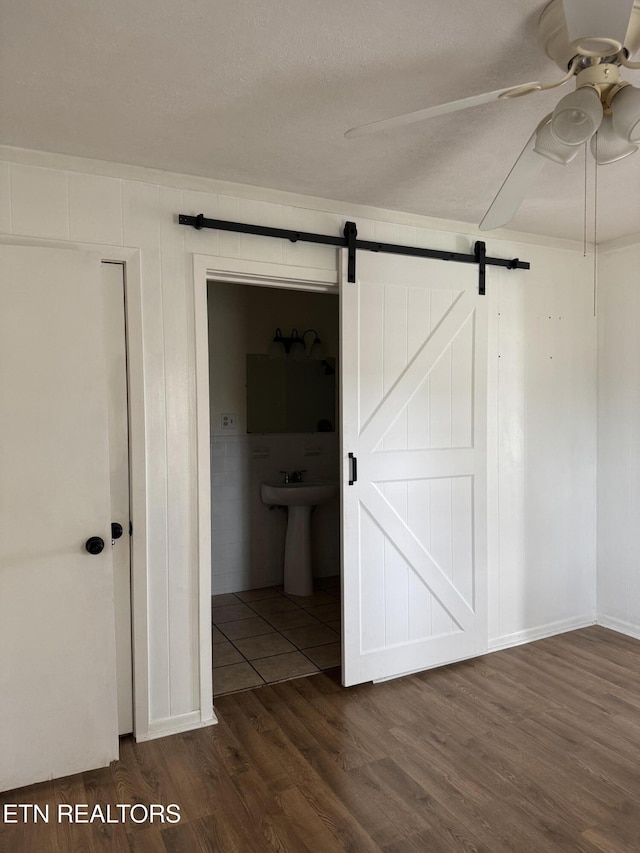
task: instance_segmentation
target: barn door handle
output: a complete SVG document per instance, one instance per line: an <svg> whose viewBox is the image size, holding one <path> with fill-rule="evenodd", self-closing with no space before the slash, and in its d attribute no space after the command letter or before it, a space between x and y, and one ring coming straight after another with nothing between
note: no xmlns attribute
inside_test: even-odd
<svg viewBox="0 0 640 853"><path fill-rule="evenodd" d="M87 552L93 555L99 555L103 550L105 545L104 541L101 537L95 536L90 538L86 541L85 546Z"/></svg>
<svg viewBox="0 0 640 853"><path fill-rule="evenodd" d="M351 452L349 452L348 455L350 462L350 474L349 485L353 485L357 480L357 457Z"/></svg>

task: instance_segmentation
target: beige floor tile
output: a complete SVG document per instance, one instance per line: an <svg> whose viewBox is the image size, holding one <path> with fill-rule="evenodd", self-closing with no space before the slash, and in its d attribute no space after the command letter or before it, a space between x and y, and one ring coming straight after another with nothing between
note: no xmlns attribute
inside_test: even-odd
<svg viewBox="0 0 640 853"><path fill-rule="evenodd" d="M283 630L282 633L289 641L299 648L304 649L339 641L339 635L325 625L319 624L317 625L311 625L293 629Z"/></svg>
<svg viewBox="0 0 640 853"><path fill-rule="evenodd" d="M238 663L242 663L244 659L241 653L235 648L230 641L213 643L213 665L214 669L224 666Z"/></svg>
<svg viewBox="0 0 640 853"><path fill-rule="evenodd" d="M339 577L318 580L313 595L304 597L285 595L281 587L271 587L212 596L212 626L214 681L214 697L254 688L268 682L275 682L309 675L322 670L338 668L341 663Z"/></svg>
<svg viewBox="0 0 640 853"><path fill-rule="evenodd" d="M277 590L271 587L267 588L259 589L254 589L236 593L235 594L237 598L244 602L252 602L272 598L280 597L281 593Z"/></svg>
<svg viewBox="0 0 640 853"><path fill-rule="evenodd" d="M305 655L309 658L321 669L326 669L336 667L341 665L341 643L337 642L319 646L305 650Z"/></svg>
<svg viewBox="0 0 640 853"><path fill-rule="evenodd" d="M287 639L280 634L274 633L236 640L235 645L245 658L251 661L258 659L296 651L296 647L291 644Z"/></svg>
<svg viewBox="0 0 640 853"><path fill-rule="evenodd" d="M260 617L255 616L253 618L223 623L222 630L227 639L234 640L261 634L266 634L274 631L273 627Z"/></svg>
<svg viewBox="0 0 640 853"><path fill-rule="evenodd" d="M227 637L215 626L212 626L212 639L213 643L219 642L223 642L227 641Z"/></svg>
<svg viewBox="0 0 640 853"><path fill-rule="evenodd" d="M340 620L341 616L341 606L339 602L333 602L335 603L314 607L306 607L305 609L312 615L323 622L334 621Z"/></svg>
<svg viewBox="0 0 640 853"><path fill-rule="evenodd" d="M212 595L212 606L216 607L232 605L236 605L240 603L236 597L232 592L227 594Z"/></svg>
<svg viewBox="0 0 640 853"><path fill-rule="evenodd" d="M299 609L273 614L267 614L264 618L278 631L310 625L318 624L318 620L304 610Z"/></svg>
<svg viewBox="0 0 640 853"><path fill-rule="evenodd" d="M254 670L250 664L245 662L215 669L213 680L214 697L262 685L264 681L258 673Z"/></svg>
<svg viewBox="0 0 640 853"><path fill-rule="evenodd" d="M277 598L272 598L260 601L252 602L251 606L258 614L263 615L282 612L290 610L295 610L298 606L292 601L282 595Z"/></svg>
<svg viewBox="0 0 640 853"><path fill-rule="evenodd" d="M246 604L238 603L233 605L220 607L214 606L212 609L212 620L214 624L219 625L226 622L239 620L245 618L250 618L256 615Z"/></svg>
<svg viewBox="0 0 640 853"><path fill-rule="evenodd" d="M320 670L300 652L293 652L291 653L256 660L253 664L265 681L270 683L311 674Z"/></svg>

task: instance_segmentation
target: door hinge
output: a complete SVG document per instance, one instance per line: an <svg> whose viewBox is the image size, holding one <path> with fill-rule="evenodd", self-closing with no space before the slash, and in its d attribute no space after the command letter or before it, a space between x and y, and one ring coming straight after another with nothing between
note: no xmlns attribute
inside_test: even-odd
<svg viewBox="0 0 640 853"><path fill-rule="evenodd" d="M133 530L133 528L131 520L129 523L129 534L131 537Z"/></svg>

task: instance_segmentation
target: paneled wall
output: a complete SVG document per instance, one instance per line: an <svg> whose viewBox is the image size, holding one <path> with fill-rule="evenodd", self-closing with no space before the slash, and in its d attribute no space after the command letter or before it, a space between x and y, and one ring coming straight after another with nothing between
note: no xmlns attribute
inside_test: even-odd
<svg viewBox="0 0 640 853"><path fill-rule="evenodd" d="M598 382L598 622L640 637L640 286L638 272L640 265L640 244L604 253L600 256L598 298L598 341L599 359Z"/></svg>
<svg viewBox="0 0 640 853"><path fill-rule="evenodd" d="M57 245L129 246L141 251L146 454L148 625L146 644L148 659L149 732L162 735L199 708L198 682L196 505L192 253L198 253L336 270L337 252L327 247L214 231L197 231L177 225L179 212L339 235L346 219L355 219L362 239L409 243L468 253L478 234L469 226L188 177L67 157L4 148L0 156L0 229L9 241L30 238L53 241ZM595 345L589 270L576 247L531 238L513 243L488 235L489 253L532 260L531 272L488 271L488 297L491 301L490 404L489 435L494 439L491 465L490 586L491 638L495 644L515 642L593 619L594 605L595 551Z"/></svg>

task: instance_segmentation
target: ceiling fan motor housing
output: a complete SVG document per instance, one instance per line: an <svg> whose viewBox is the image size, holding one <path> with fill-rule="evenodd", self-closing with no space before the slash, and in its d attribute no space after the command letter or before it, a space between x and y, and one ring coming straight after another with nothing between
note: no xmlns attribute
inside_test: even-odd
<svg viewBox="0 0 640 853"><path fill-rule="evenodd" d="M538 39L540 46L549 58L553 60L564 73L568 69L573 59L578 55L589 57L614 59L623 47L628 57L640 50L640 0L634 0L626 34L621 37L619 32L581 33L579 39L572 39L567 24L567 19L570 15L569 0L552 0L542 12L538 26ZM599 0L598 5L607 12L607 3Z"/></svg>

